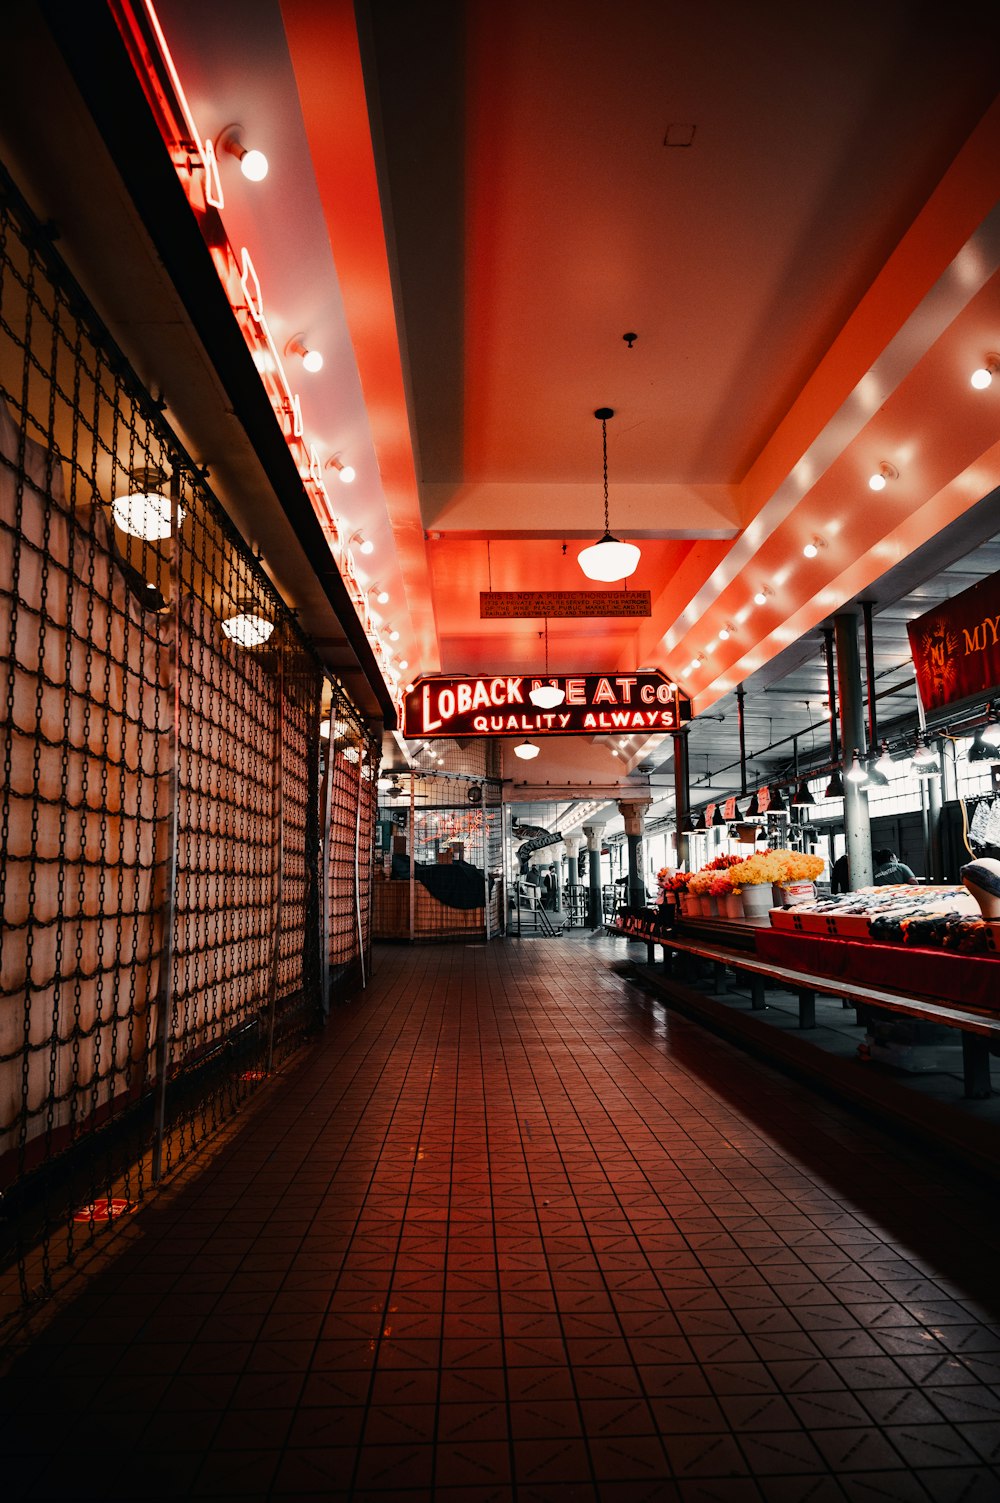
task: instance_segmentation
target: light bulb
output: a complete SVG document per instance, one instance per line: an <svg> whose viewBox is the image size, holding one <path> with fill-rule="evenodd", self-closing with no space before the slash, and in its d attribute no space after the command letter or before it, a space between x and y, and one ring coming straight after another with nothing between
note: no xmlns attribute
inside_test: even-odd
<svg viewBox="0 0 1000 1503"><path fill-rule="evenodd" d="M726 641L730 639L731 633L729 629L724 627L720 631L718 635L720 641Z"/></svg>
<svg viewBox="0 0 1000 1503"><path fill-rule="evenodd" d="M766 602L767 596L764 591L757 591L753 597L754 603L758 606L763 606Z"/></svg>
<svg viewBox="0 0 1000 1503"><path fill-rule="evenodd" d="M409 662L405 659L401 659L398 666L401 671L405 671L409 666Z"/></svg>
<svg viewBox="0 0 1000 1503"><path fill-rule="evenodd" d="M878 472L871 474L868 484L871 490L877 492L881 491L886 488L887 481L885 476Z"/></svg>
<svg viewBox="0 0 1000 1503"><path fill-rule="evenodd" d="M240 156L240 165L241 171L245 178L252 182L261 182L267 177L269 168L268 160L264 153L256 149L243 150Z"/></svg>
<svg viewBox="0 0 1000 1503"><path fill-rule="evenodd" d="M803 554L808 560L817 557L819 549L815 542L808 542L803 549Z"/></svg>
<svg viewBox="0 0 1000 1503"><path fill-rule="evenodd" d="M388 635L389 641L396 642L399 640L400 636L399 630L394 628L389 631Z"/></svg>
<svg viewBox="0 0 1000 1503"><path fill-rule="evenodd" d="M324 361L322 353L315 349L308 349L302 359L303 366L308 372L315 373L319 372L323 367Z"/></svg>
<svg viewBox="0 0 1000 1503"><path fill-rule="evenodd" d="M353 466L345 465L340 468L338 472L341 483L348 484L352 483L356 477L356 472Z"/></svg>
<svg viewBox="0 0 1000 1503"><path fill-rule="evenodd" d="M390 596L388 591L384 589L374 591L374 597L377 603L381 605L387 604L390 600Z"/></svg>
<svg viewBox="0 0 1000 1503"><path fill-rule="evenodd" d="M984 365L973 372L970 378L970 383L976 390L985 390L992 384L993 378L1000 368L1000 357L992 354L987 356Z"/></svg>
<svg viewBox="0 0 1000 1503"><path fill-rule="evenodd" d="M602 582L614 582L631 576L637 568L641 557L640 549L636 545L623 542L606 533L598 542L580 551L578 555L578 562L585 575L590 579Z"/></svg>
<svg viewBox="0 0 1000 1503"><path fill-rule="evenodd" d="M880 492L885 489L889 480L894 480L898 478L898 471L891 463L883 461L875 472L870 477L868 482L870 489L876 492Z"/></svg>
<svg viewBox="0 0 1000 1503"><path fill-rule="evenodd" d="M996 746L1000 746L1000 721L996 720L990 720L982 729L982 739L989 744Z"/></svg>
<svg viewBox="0 0 1000 1503"><path fill-rule="evenodd" d="M374 551L374 543L360 531L356 531L350 538L350 542L357 544L359 551L364 555L371 555Z"/></svg>

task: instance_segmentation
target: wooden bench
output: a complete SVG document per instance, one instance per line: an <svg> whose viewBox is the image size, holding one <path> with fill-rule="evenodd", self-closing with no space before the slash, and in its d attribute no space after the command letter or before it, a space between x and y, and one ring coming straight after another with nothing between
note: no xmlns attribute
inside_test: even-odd
<svg viewBox="0 0 1000 1503"><path fill-rule="evenodd" d="M646 944L648 964L655 964L655 944L663 945L665 973L671 975L675 952L709 961L714 967L717 994L724 990L726 969L745 973L750 977L752 1010L765 1008L765 981L770 981L797 995L800 1029L815 1028L815 999L817 994L835 996L858 1007L869 1006L953 1028L962 1032L964 1095L972 1099L984 1099L990 1095L990 1042L1000 1039L1000 1015L957 1007L934 999L913 996L785 967L703 940L671 935L653 939L645 935L628 934L608 925L608 932L616 937L640 940Z"/></svg>

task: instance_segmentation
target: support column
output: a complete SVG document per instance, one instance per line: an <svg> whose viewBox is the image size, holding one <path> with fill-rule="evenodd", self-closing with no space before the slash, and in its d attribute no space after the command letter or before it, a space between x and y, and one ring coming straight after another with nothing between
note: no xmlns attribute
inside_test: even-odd
<svg viewBox="0 0 1000 1503"><path fill-rule="evenodd" d="M579 912L579 908L575 898L575 890L579 886L578 869L578 854L583 838L581 834L572 834L563 837L567 861L567 873L566 882L568 893L568 906L569 924L573 923Z"/></svg>
<svg viewBox="0 0 1000 1503"><path fill-rule="evenodd" d="M600 865L601 849L605 824L586 824L582 828L587 841L590 900L589 927L593 930L600 928L603 922L601 869Z"/></svg>
<svg viewBox="0 0 1000 1503"><path fill-rule="evenodd" d="M646 890L643 872L642 839L644 832L644 816L651 800L637 801L618 801L618 808L624 819L628 848L629 879L628 886L630 908L640 908L646 905Z"/></svg>
<svg viewBox="0 0 1000 1503"><path fill-rule="evenodd" d="M675 786L676 853L678 867L689 867L689 843L687 827L687 821L690 810L689 794L688 734L686 729L673 733L674 780Z"/></svg>
<svg viewBox="0 0 1000 1503"><path fill-rule="evenodd" d="M941 822L942 800L942 778L937 775L926 778L928 801L928 832L927 869L929 880L933 883L940 883L943 879L943 863ZM946 742L939 740L935 748L940 764L944 765Z"/></svg>
<svg viewBox="0 0 1000 1503"><path fill-rule="evenodd" d="M844 612L834 617L842 744L845 766L849 765L855 748L863 754L866 745L862 683L856 615ZM856 784L845 778L845 826L850 888L854 890L872 884L873 876L870 823L866 793Z"/></svg>
<svg viewBox="0 0 1000 1503"><path fill-rule="evenodd" d="M562 880L562 860L561 855L553 858L550 869L552 875L553 891L552 911L556 913L562 913L562 898L561 894Z"/></svg>

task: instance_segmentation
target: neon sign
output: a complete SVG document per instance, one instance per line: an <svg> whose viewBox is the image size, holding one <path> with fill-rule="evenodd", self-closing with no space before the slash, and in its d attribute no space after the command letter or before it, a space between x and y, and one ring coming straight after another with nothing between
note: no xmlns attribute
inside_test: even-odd
<svg viewBox="0 0 1000 1503"><path fill-rule="evenodd" d="M630 674L580 674L545 679L508 675L473 678L430 677L418 679L403 701L404 735L409 738L546 735L592 735L619 732L640 732L651 734L674 731L691 718L691 701L660 671ZM528 694L542 682L555 684L565 692L564 703L550 712L534 708Z"/></svg>

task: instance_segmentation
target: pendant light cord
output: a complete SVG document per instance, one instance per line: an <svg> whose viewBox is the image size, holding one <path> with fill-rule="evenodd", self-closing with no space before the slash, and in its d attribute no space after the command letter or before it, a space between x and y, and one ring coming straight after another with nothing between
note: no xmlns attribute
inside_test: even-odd
<svg viewBox="0 0 1000 1503"><path fill-rule="evenodd" d="M605 534L609 533L609 500L607 446L607 420L602 418L603 473L604 511L604 526Z"/></svg>

